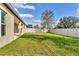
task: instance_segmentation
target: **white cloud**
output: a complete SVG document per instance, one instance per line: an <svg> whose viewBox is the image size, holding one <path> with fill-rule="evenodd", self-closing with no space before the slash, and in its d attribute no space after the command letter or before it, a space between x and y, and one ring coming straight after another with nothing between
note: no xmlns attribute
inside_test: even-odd
<svg viewBox="0 0 79 59"><path fill-rule="evenodd" d="M13 5L15 8L19 8L24 4L20 3L12 3L12 7Z"/></svg>
<svg viewBox="0 0 79 59"><path fill-rule="evenodd" d="M16 12L20 13L19 12L17 8L14 8Z"/></svg>
<svg viewBox="0 0 79 59"><path fill-rule="evenodd" d="M79 14L79 9L76 9L77 14Z"/></svg>
<svg viewBox="0 0 79 59"><path fill-rule="evenodd" d="M35 10L35 7L30 5L25 5L24 8Z"/></svg>
<svg viewBox="0 0 79 59"><path fill-rule="evenodd" d="M41 20L36 20L33 22L37 23L41 23Z"/></svg>
<svg viewBox="0 0 79 59"><path fill-rule="evenodd" d="M32 18L35 17L31 14L21 14L19 15L23 18Z"/></svg>
<svg viewBox="0 0 79 59"><path fill-rule="evenodd" d="M18 4L12 4L15 8L19 8L30 9L34 10L37 9L33 6L31 5L27 5L20 3L16 3Z"/></svg>
<svg viewBox="0 0 79 59"><path fill-rule="evenodd" d="M75 16L79 17L79 8L78 8L76 9L75 10L75 14L74 12Z"/></svg>

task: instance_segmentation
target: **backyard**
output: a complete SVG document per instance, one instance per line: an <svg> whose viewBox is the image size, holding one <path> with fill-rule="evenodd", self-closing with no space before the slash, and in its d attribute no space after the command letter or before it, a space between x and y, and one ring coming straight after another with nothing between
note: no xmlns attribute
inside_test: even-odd
<svg viewBox="0 0 79 59"><path fill-rule="evenodd" d="M26 33L24 34L18 38L14 41L7 45L2 48L0 48L0 55L11 56L66 56L77 55L75 56L79 55L79 39L77 38L73 38L59 35L47 33Z"/></svg>

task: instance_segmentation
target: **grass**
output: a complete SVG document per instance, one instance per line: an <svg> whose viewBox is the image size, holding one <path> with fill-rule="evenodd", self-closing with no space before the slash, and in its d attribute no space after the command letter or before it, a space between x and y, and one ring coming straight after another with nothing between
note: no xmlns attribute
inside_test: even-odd
<svg viewBox="0 0 79 59"><path fill-rule="evenodd" d="M5 56L79 56L79 39L77 38L73 38L59 35L46 33L26 33L24 34L14 41L4 47L0 49L0 55Z"/></svg>

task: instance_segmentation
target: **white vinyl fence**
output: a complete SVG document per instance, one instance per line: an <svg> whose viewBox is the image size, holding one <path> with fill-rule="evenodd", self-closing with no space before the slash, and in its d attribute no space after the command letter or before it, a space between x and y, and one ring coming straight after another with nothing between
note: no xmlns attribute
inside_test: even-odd
<svg viewBox="0 0 79 59"><path fill-rule="evenodd" d="M45 28L44 30L38 29L30 28L26 28L26 32L47 32L47 30Z"/></svg>
<svg viewBox="0 0 79 59"><path fill-rule="evenodd" d="M79 38L79 28L70 28L68 29L55 29L51 30L52 33L59 34L67 36L75 37Z"/></svg>
<svg viewBox="0 0 79 59"><path fill-rule="evenodd" d="M67 29L52 29L51 32L52 33L63 35L68 36L75 37L79 38L79 28L69 28ZM27 27L26 32L47 32L47 29L42 30L40 29L28 28Z"/></svg>

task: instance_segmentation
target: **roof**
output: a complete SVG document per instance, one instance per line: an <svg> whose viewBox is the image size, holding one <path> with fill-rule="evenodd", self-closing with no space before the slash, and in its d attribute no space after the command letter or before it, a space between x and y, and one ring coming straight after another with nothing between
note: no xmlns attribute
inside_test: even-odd
<svg viewBox="0 0 79 59"><path fill-rule="evenodd" d="M19 15L13 8L10 3L2 3L15 15L25 26L26 24L25 23Z"/></svg>

